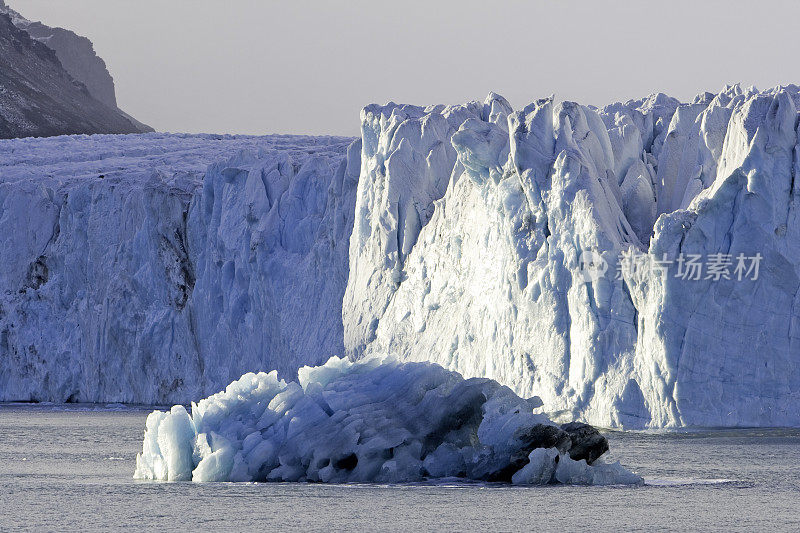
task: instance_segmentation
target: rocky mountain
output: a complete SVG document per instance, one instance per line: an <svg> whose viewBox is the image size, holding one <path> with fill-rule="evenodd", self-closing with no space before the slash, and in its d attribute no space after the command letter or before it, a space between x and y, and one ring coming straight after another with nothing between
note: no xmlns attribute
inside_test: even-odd
<svg viewBox="0 0 800 533"><path fill-rule="evenodd" d="M67 134L116 133L138 133L153 130L129 116L117 108L113 80L107 70L104 61L95 54L91 41L62 28L51 28L39 22L30 22L8 7L0 0L0 138L39 137Z"/></svg>

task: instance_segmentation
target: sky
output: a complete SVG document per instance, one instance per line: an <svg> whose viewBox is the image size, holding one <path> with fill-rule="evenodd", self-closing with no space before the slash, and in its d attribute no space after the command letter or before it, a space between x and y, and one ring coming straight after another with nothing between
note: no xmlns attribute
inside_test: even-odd
<svg viewBox="0 0 800 533"><path fill-rule="evenodd" d="M504 1L482 2L467 0L312 2L308 1L228 0L7 0L7 4L29 19L67 28L90 38L114 77L119 107L160 131L258 134L283 133L359 135L359 109L370 103L398 102L419 104L452 103L481 100L492 90L506 97L516 109L548 95L598 106L662 91L686 101L703 90L717 91L728 83L738 82L763 88L800 81L797 69L797 40L800 3L794 0L728 1Z"/></svg>

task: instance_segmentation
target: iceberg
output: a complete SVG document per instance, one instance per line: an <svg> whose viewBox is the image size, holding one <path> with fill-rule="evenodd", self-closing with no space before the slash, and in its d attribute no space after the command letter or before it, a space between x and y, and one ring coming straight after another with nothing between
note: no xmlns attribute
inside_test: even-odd
<svg viewBox="0 0 800 533"><path fill-rule="evenodd" d="M247 373L224 390L191 406L191 414L180 404L165 412L156 411L148 415L142 453L137 456L134 478L171 481L277 481L401 483L443 478L512 482L516 484L643 484L643 479L618 464L604 464L598 457L608 449L607 440L594 429L584 424L557 425L535 410L543 405L539 398L522 399L506 387L486 378L464 379L458 374L431 363L399 363L395 361L373 359L355 362L333 356L322 366L300 368L297 383L278 379L277 373Z"/></svg>

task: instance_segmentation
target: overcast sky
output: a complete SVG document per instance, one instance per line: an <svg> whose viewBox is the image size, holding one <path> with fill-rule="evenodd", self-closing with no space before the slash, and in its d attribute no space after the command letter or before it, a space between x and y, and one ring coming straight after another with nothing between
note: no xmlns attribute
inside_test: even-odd
<svg viewBox="0 0 800 533"><path fill-rule="evenodd" d="M159 130L176 132L358 134L360 108L371 102L454 103L484 98L491 89L507 97L517 109L535 99L550 95L597 105L663 91L682 99L738 81L763 87L800 81L797 57L800 28L800 2L792 0L746 2L702 1L507 1L325 2L246 0L6 0L26 18L71 29L90 38L114 77L120 107Z"/></svg>

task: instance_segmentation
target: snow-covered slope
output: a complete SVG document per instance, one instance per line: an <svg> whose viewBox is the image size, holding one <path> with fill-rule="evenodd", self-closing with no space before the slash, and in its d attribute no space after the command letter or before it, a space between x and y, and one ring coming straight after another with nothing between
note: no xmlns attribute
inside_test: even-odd
<svg viewBox="0 0 800 533"><path fill-rule="evenodd" d="M348 152L349 138L183 136L149 134L125 136L62 137L0 141L0 288L0 400L180 402L210 394L247 371L278 369L283 373L296 372L298 361L317 363L342 350L341 304L347 276L347 250L359 164L359 142Z"/></svg>
<svg viewBox="0 0 800 533"><path fill-rule="evenodd" d="M288 379L303 364L317 364L338 353L356 359L375 355L434 362L469 377L491 377L524 397L540 395L549 414L559 420L581 419L600 426L655 427L690 425L800 426L800 310L800 222L797 210L798 87L791 86L760 92L735 86L685 104L661 94L600 109L545 98L515 112L500 95L460 106L368 106L362 113L362 140L347 148L351 140L290 137L246 138L148 135L19 140L0 143L0 254L6 268L0 275L0 400L183 402L210 394L247 371L278 369Z"/></svg>
<svg viewBox="0 0 800 533"><path fill-rule="evenodd" d="M434 361L469 376L492 377L523 395L539 394L550 412L607 426L740 425L800 425L800 346L798 342L798 264L800 223L796 205L797 87L761 92L731 86L718 95L704 94L688 105L660 95L599 110L572 103L541 100L515 113L503 99L491 94L484 105L422 108L393 105L366 108L362 116L364 148L344 310L345 345L352 356L391 353L406 359ZM678 272L680 256L701 255L706 267L717 253L730 258L729 279L681 279ZM754 271L738 280L735 270L739 253L748 259L762 254L760 277L753 281ZM635 261L672 260L666 276L655 269L630 272L624 251ZM606 262L609 271L587 283L581 264L594 254Z"/></svg>

